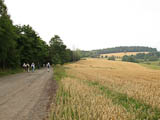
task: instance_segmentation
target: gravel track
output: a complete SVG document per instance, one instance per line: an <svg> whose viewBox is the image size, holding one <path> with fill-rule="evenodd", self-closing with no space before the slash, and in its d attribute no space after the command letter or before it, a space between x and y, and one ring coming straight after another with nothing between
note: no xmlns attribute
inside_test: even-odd
<svg viewBox="0 0 160 120"><path fill-rule="evenodd" d="M2 77L0 79L0 120L43 120L48 116L49 108L50 103L51 105L52 99L56 93L57 85L55 81L53 79L53 71L51 68L49 73L48 71L47 73L47 69L43 69L28 73L23 73Z"/></svg>

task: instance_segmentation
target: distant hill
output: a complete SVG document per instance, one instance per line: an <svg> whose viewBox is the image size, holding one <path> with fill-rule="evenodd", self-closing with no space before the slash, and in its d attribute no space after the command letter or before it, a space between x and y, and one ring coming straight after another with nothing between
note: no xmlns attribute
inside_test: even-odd
<svg viewBox="0 0 160 120"><path fill-rule="evenodd" d="M110 53L104 54L100 54L100 58L104 58L114 56L118 58L122 58L123 56L128 55L126 56L135 55L141 53L145 53L146 54L150 52L120 52L118 53Z"/></svg>
<svg viewBox="0 0 160 120"><path fill-rule="evenodd" d="M119 46L121 47L116 47L110 48L100 49L88 51L81 51L81 56L84 57L96 57L100 55L101 54L115 53L128 52L157 52L157 49L155 48L140 46Z"/></svg>

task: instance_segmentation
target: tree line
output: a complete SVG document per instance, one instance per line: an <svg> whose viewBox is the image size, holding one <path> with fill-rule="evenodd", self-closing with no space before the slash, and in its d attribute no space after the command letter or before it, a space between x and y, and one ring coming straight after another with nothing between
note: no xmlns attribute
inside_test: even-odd
<svg viewBox="0 0 160 120"><path fill-rule="evenodd" d="M43 63L49 62L52 64L63 64L67 62L69 62L76 61L80 59L80 55L77 51L73 51L67 48L67 47L63 42L60 37L61 36L56 35L52 37L49 43L49 45L44 41L42 39L34 29L29 25L21 25L23 26L17 25L13 25L13 23L7 11L7 6L5 5L3 0L0 0L0 69L12 68L16 68L20 66L25 62L25 63L29 63L31 64L33 62L40 65L45 64Z"/></svg>
<svg viewBox="0 0 160 120"><path fill-rule="evenodd" d="M128 52L155 52L158 50L155 48L140 46L120 46L122 47L117 47L104 49L98 50L99 55L100 54L113 53Z"/></svg>
<svg viewBox="0 0 160 120"><path fill-rule="evenodd" d="M154 61L158 61L160 58L160 52L152 52L150 53L139 53L135 55L126 56L128 55L123 56L122 61L133 62L138 63L139 62Z"/></svg>
<svg viewBox="0 0 160 120"><path fill-rule="evenodd" d="M125 52L157 52L157 49L155 48L140 46L122 46L120 47L115 47L111 48L101 49L89 51L81 51L82 57L99 57L100 54L116 53Z"/></svg>

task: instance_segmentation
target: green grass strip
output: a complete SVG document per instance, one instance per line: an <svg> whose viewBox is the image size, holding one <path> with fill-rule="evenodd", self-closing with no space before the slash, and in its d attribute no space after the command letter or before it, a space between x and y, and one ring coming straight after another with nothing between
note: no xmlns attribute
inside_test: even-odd
<svg viewBox="0 0 160 120"><path fill-rule="evenodd" d="M160 66L159 65L149 64L139 63L140 65L147 68L156 70L160 70Z"/></svg>
<svg viewBox="0 0 160 120"><path fill-rule="evenodd" d="M54 65L54 77L57 82L58 82L59 86L58 91L56 97L56 105L59 106L60 104L61 108L61 111L59 111L58 116L55 111L52 113L51 120L58 120L64 118L62 119L68 120L70 119L75 120L79 120L79 118L77 108L75 108L75 111L72 109L70 104L69 104L71 101L71 97L72 97L69 90L65 90L61 82L61 78L62 79L67 76L65 70L66 68L65 67L60 65L56 65L55 67Z"/></svg>
<svg viewBox="0 0 160 120"><path fill-rule="evenodd" d="M9 75L18 73L23 72L23 69L22 68L19 68L15 69L6 69L4 70L0 69L0 77Z"/></svg>
<svg viewBox="0 0 160 120"><path fill-rule="evenodd" d="M133 111L136 115L136 119L145 120L159 120L160 118L160 109L156 108L158 107L152 108L152 106L150 105L148 105L140 101L135 99L132 97L128 97L127 94L120 93L109 89L108 87L102 85L97 82L85 81L87 82L89 86L97 86L103 93L104 94L108 97L106 98L110 98L114 104L117 104L123 106L127 111L132 113Z"/></svg>
<svg viewBox="0 0 160 120"><path fill-rule="evenodd" d="M52 68L54 68L53 72L54 70L54 79L58 82L60 82L61 79L65 77L66 77L65 67L64 69L64 67L60 65L57 65Z"/></svg>

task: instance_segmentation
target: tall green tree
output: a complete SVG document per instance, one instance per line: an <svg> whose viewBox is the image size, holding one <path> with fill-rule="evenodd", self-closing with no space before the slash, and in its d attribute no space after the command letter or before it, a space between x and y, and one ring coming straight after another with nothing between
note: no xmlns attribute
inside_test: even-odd
<svg viewBox="0 0 160 120"><path fill-rule="evenodd" d="M52 37L49 43L50 43L50 52L51 60L53 64L63 64L61 56L62 56L61 53L62 53L62 49L65 48L65 47L62 41L58 35L54 35L56 36Z"/></svg>
<svg viewBox="0 0 160 120"><path fill-rule="evenodd" d="M10 17L7 12L7 9L6 5L5 5L3 0L0 0L0 67L4 69L7 68L12 67L16 67L17 64L19 64L19 56L17 55L16 44L16 40L15 42L16 37L15 30L14 32L14 27L11 19L10 18Z"/></svg>
<svg viewBox="0 0 160 120"><path fill-rule="evenodd" d="M73 55L74 57L78 54L75 55L75 52L72 52L69 48L68 50L66 46L58 35L55 35L50 41L50 47L46 44L32 27L28 25L19 26L17 25L13 25L12 21L9 16L7 12L7 8L3 0L0 0L0 69L21 67L20 66L25 62L26 63L30 63L30 65L33 61L36 65L41 65L48 62L52 62L54 64L63 64L67 62L73 61Z"/></svg>
<svg viewBox="0 0 160 120"><path fill-rule="evenodd" d="M48 46L45 41L42 40L39 36L33 29L31 26L27 25L22 25L24 26L16 26L16 32L18 36L16 41L17 41L18 46L17 47L17 48L20 53L19 52L20 56L21 64L23 64L25 62L30 63L35 62L37 64L42 64L48 61L45 60L48 58L49 52L48 53L49 49Z"/></svg>
<svg viewBox="0 0 160 120"><path fill-rule="evenodd" d="M78 57L75 55L77 55L79 54L75 54L78 52L73 53L70 49L67 49L66 45L64 45L63 41L61 39L58 35L55 35L55 36L51 38L50 43L50 57L53 64L62 64L73 61L73 56L74 56Z"/></svg>

